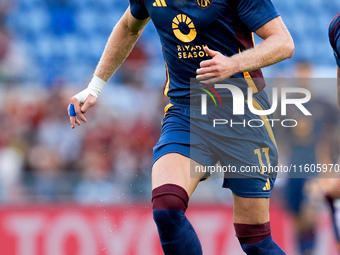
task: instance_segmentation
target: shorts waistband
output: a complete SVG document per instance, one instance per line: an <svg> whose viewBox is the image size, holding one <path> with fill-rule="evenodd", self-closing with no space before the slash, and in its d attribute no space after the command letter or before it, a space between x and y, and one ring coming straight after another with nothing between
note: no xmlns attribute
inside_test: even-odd
<svg viewBox="0 0 340 255"><path fill-rule="evenodd" d="M182 98L177 98L171 97L170 99L170 103L174 103L191 106L201 106L201 97ZM207 102L208 106L212 106L215 105L213 101L212 100L208 100Z"/></svg>
<svg viewBox="0 0 340 255"><path fill-rule="evenodd" d="M186 105L190 105L190 98L177 98L171 97L170 99L170 103L176 103Z"/></svg>
<svg viewBox="0 0 340 255"><path fill-rule="evenodd" d="M191 106L201 106L201 96L193 96L191 97L170 97L170 103L174 103ZM222 103L225 104L229 104L233 102L233 99L231 95L228 97L221 97ZM210 106L215 106L215 100L219 105L218 99L216 97L214 102L208 95L207 100L207 105ZM256 98L261 97L266 93L264 92L266 91L262 90L254 94L253 96L256 100ZM245 95L245 100L247 100L247 95Z"/></svg>

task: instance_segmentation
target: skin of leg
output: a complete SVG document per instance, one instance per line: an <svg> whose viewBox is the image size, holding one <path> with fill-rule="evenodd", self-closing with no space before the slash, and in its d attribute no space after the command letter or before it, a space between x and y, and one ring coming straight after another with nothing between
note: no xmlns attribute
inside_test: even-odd
<svg viewBox="0 0 340 255"><path fill-rule="evenodd" d="M177 153L169 153L158 159L154 164L152 170L152 189L153 189L165 184L175 184L184 188L190 197L202 178L194 178L190 177L190 168L195 167L198 163L184 156ZM253 224L261 224L269 221L269 198L245 198L233 195L234 201L234 223Z"/></svg>
<svg viewBox="0 0 340 255"><path fill-rule="evenodd" d="M238 196L234 194L233 195L234 204L233 209L233 219L234 223L249 224L261 224L265 223L269 221L269 204L270 198L247 198Z"/></svg>
<svg viewBox="0 0 340 255"><path fill-rule="evenodd" d="M194 167L194 166L199 164L189 158L177 153L170 153L163 156L156 161L153 166L152 171L152 190L162 185L167 184L175 184L180 186L185 189L189 196L190 197L197 186L201 178L194 178L190 177L190 168Z"/></svg>

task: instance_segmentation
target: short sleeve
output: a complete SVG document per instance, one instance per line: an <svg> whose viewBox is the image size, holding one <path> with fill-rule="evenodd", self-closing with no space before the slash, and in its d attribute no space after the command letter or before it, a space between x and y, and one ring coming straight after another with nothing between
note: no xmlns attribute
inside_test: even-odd
<svg viewBox="0 0 340 255"><path fill-rule="evenodd" d="M270 0L237 0L238 4L237 7L239 16L242 22L253 32L259 28L279 15L276 9Z"/></svg>
<svg viewBox="0 0 340 255"><path fill-rule="evenodd" d="M336 60L337 65L340 67L340 13L338 13L338 14L332 21L329 26L329 37L330 43L334 51L334 55Z"/></svg>
<svg viewBox="0 0 340 255"><path fill-rule="evenodd" d="M145 6L144 1L145 0L130 0L130 10L133 17L137 19L141 20L145 19L149 17L149 14Z"/></svg>

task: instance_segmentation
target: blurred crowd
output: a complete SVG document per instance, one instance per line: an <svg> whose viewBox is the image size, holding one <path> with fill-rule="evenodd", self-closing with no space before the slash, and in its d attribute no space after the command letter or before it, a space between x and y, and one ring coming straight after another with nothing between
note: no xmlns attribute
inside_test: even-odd
<svg viewBox="0 0 340 255"><path fill-rule="evenodd" d="M79 85L70 84L63 76L57 75L43 84L28 82L29 73L36 69L30 59L25 56L24 49L19 49L11 31L6 25L6 19L14 6L14 2L0 0L0 130L0 200L3 203L52 202L109 203L117 203L129 201L142 201L149 200L151 189L150 174L152 158L152 148L158 140L163 104L161 93L144 85L144 66L147 65L148 57L143 48L138 45L117 75L119 82L112 88L110 83L101 96L99 104L87 114L88 122L75 130L71 130L66 110L69 98L78 91ZM70 24L64 17L62 1L48 1L48 6L54 10L52 17L54 23L55 33L62 33Z"/></svg>
<svg viewBox="0 0 340 255"><path fill-rule="evenodd" d="M113 203L118 202L149 199L150 187L150 172L152 157L152 148L157 141L162 113L162 108L158 111L159 115L154 114L161 97L147 90L141 93L140 88L117 85L113 92L107 89L108 93L104 91L99 104L88 112L87 116L88 122L73 130L71 129L66 109L68 105L68 100L76 91L71 89L63 81L59 81L49 88L37 87L17 87L5 86L1 88L0 125L1 130L0 137L0 199L4 202L18 202L41 201L45 202L68 201ZM131 103L130 108L118 105L120 96ZM114 101L116 105L105 104L109 100ZM152 102L152 108L147 102ZM143 100L138 103L138 98ZM144 115L139 111L143 110Z"/></svg>

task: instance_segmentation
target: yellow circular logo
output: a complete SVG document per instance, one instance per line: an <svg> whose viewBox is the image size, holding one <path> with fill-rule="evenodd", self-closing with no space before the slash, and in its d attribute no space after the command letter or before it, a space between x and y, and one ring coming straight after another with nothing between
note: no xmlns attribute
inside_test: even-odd
<svg viewBox="0 0 340 255"><path fill-rule="evenodd" d="M177 38L183 42L190 42L194 40L196 38L197 32L193 23L191 19L187 16L183 14L179 14L173 19L172 24L172 28L174 33ZM183 33L180 28L180 25L187 29L188 31L188 33Z"/></svg>
<svg viewBox="0 0 340 255"><path fill-rule="evenodd" d="M202 8L206 8L210 6L212 2L212 0L196 0L197 5Z"/></svg>

